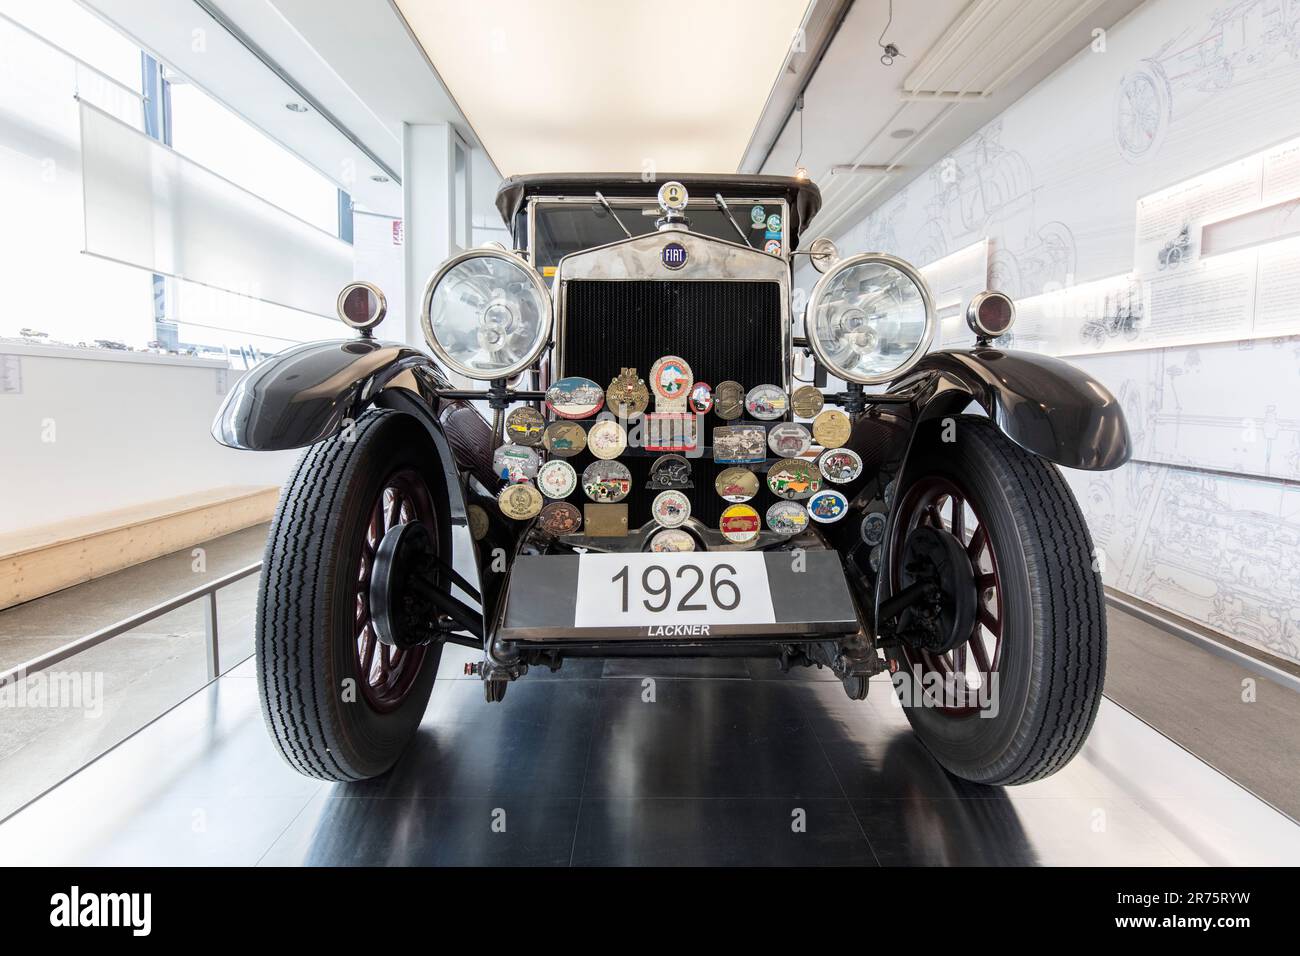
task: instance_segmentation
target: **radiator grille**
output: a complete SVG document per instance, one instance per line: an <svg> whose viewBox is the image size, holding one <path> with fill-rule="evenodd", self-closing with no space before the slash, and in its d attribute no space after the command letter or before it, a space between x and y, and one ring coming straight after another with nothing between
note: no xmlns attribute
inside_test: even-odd
<svg viewBox="0 0 1300 956"><path fill-rule="evenodd" d="M562 375L584 375L606 388L623 367L634 367L646 378L654 361L667 354L679 355L690 364L696 378L715 386L726 379L740 382L746 389L762 383L782 384L786 359L782 341L781 286L775 282L716 281L618 281L570 280L566 288ZM695 489L689 493L694 516L715 528L726 503L713 490L714 477L724 468L708 458L691 459ZM636 527L650 520L649 506L654 494L644 488L654 456L627 455L621 458L633 475L633 489L628 497L630 526ZM703 442L709 442L712 428L725 423L712 414L705 418ZM586 453L573 462L579 473L592 456ZM752 503L762 506L762 495Z"/></svg>

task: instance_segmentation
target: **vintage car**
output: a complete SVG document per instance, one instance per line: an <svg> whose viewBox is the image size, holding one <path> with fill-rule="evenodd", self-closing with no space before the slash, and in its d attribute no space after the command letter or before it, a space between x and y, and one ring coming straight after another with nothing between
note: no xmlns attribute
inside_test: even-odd
<svg viewBox="0 0 1300 956"><path fill-rule="evenodd" d="M245 450L306 449L283 492L267 545L256 623L256 662L265 719L285 758L302 773L336 782L374 777L393 766L421 722L445 644L473 647L487 701L500 701L511 682L578 657L743 654L832 670L853 700L866 697L870 676L889 670L917 735L950 773L989 785L1028 782L1060 770L1082 746L1098 707L1107 652L1103 594L1087 526L1058 468L1112 470L1130 456L1123 410L1103 386L1064 361L994 347L1015 319L1013 302L997 291L975 296L965 318L978 337L974 348L931 350L938 325L929 289L916 268L884 252L841 257L830 240L800 241L821 203L817 186L803 179L738 175L679 176L648 183L636 174L527 176L506 180L497 198L515 248L485 247L455 255L427 282L421 319L431 352L373 337L386 305L379 289L357 282L339 294L339 317L357 336L293 347L257 365L234 386L212 428L218 442ZM659 464L645 424L694 420L697 441ZM758 458L740 466L713 460L712 434L735 427L758 438L729 452ZM802 455L780 458L760 447L765 428L797 435L807 431ZM508 436L535 443L536 456L515 455L502 478L492 459ZM797 329L793 275L820 271ZM792 378L795 353L816 358L816 381L801 385ZM453 387L450 372L483 383L480 389ZM551 429L573 437L590 439L549 446Z"/></svg>

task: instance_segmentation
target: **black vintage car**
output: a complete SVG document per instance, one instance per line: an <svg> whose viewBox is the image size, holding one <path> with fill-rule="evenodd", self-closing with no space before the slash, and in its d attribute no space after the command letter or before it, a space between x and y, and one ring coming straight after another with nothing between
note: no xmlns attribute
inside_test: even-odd
<svg viewBox="0 0 1300 956"><path fill-rule="evenodd" d="M306 448L282 495L267 548L257 615L257 665L265 719L285 758L305 775L350 781L382 774L397 760L424 714L444 644L472 646L488 702L534 668L584 656L753 654L786 666L830 667L853 699L865 698L870 676L889 670L918 736L952 774L993 785L1034 781L1063 767L1082 746L1098 707L1107 652L1103 594L1088 530L1058 467L1111 470L1129 457L1129 437L1120 406L1103 386L1061 360L994 347L1014 320L1014 304L998 291L978 295L966 311L976 347L931 351L937 321L927 284L908 262L880 253L841 257L827 238L800 244L821 197L809 181L766 176L682 176L651 184L636 175L572 175L511 178L497 196L515 248L480 248L452 257L427 284L421 318L432 354L372 337L385 309L380 290L357 283L339 295L339 316L358 336L294 347L256 366L234 388L213 426L218 442L247 450ZM821 273L796 331L791 276L806 263ZM753 440L726 444L745 464L713 459L714 430L745 426ZM544 421L541 445L492 461L509 436L533 443ZM761 448L762 434L780 426L780 447L804 452L784 459ZM652 467L664 452L688 461L686 482L679 462L651 483ZM794 380L795 355L815 358L814 385ZM480 390L453 387L449 371L484 383ZM806 445L796 419L812 420Z"/></svg>

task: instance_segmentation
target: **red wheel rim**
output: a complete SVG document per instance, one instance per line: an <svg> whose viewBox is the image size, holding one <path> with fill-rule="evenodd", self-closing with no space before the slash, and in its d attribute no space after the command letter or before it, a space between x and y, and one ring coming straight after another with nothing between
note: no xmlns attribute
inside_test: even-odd
<svg viewBox="0 0 1300 956"><path fill-rule="evenodd" d="M376 551L385 533L395 526L418 520L425 524L434 540L438 540L436 513L425 479L412 467L395 471L387 478L371 506L364 530L356 583L355 647L358 672L363 697L372 708L381 712L389 712L400 706L410 692L423 664L426 648L422 646L404 650L380 642L371 620L369 595Z"/></svg>
<svg viewBox="0 0 1300 956"><path fill-rule="evenodd" d="M896 530L891 547L892 586L898 590L902 550L908 535L915 528L926 525L954 534L964 547L973 567L977 596L975 620L968 640L947 653L939 654L902 645L910 673L919 676L937 672L946 679L963 674L966 691L973 694L986 693L1002 662L1005 606L994 546L987 524L967 493L955 483L945 478L926 477L911 485L901 503L895 524ZM979 705L949 706L945 703L934 708L948 716L962 717L977 713L982 709Z"/></svg>

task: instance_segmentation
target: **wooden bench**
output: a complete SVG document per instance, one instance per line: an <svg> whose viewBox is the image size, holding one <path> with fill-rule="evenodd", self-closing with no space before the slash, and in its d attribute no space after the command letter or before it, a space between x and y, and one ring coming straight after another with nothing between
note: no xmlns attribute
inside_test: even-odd
<svg viewBox="0 0 1300 956"><path fill-rule="evenodd" d="M275 486L229 486L0 535L0 610L271 519L280 493Z"/></svg>

